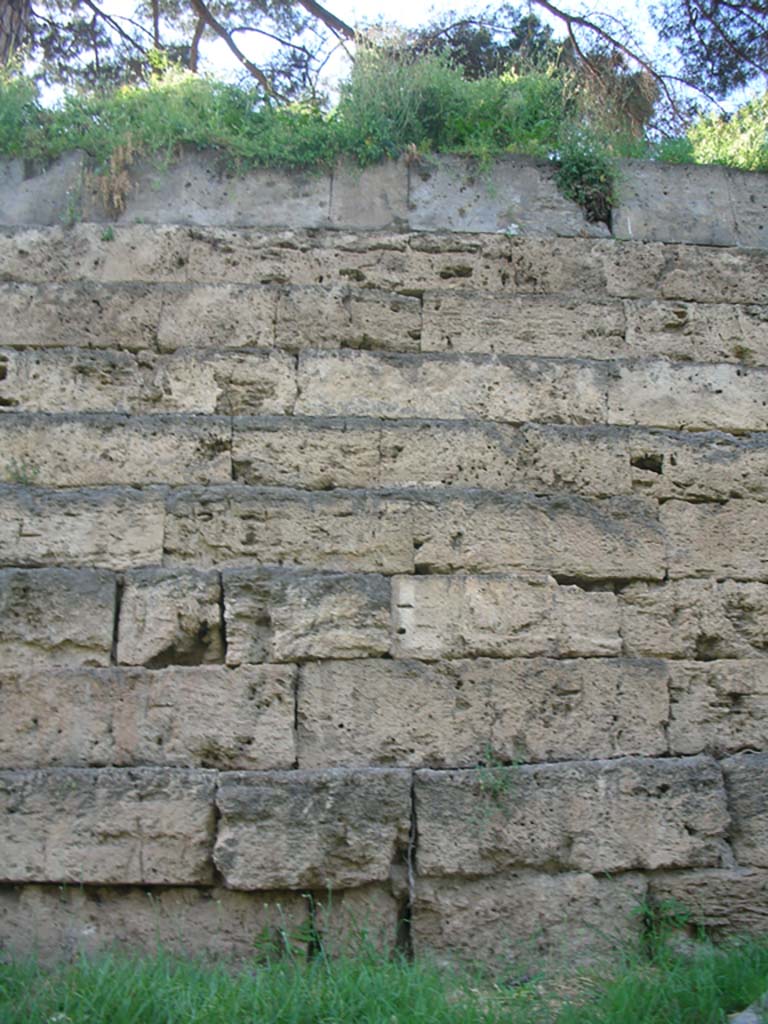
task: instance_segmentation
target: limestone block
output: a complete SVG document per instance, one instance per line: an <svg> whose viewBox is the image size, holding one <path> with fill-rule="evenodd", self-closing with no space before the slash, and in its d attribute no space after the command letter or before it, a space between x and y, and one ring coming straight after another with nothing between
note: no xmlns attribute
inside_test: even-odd
<svg viewBox="0 0 768 1024"><path fill-rule="evenodd" d="M512 235L553 236L599 236L609 234L605 225L588 223L582 209L559 192L555 183L553 167L548 162L518 155L497 159L487 168L480 170L475 160L443 154L438 160L422 160L410 166L409 209L409 224L412 229L422 231L443 230L485 232L505 231Z"/></svg>
<svg viewBox="0 0 768 1024"><path fill-rule="evenodd" d="M609 296L624 298L658 298L659 284L675 259L680 247L647 241L612 240L599 245L595 254L601 265L605 290Z"/></svg>
<svg viewBox="0 0 768 1024"><path fill-rule="evenodd" d="M95 274L99 263L93 258L94 238L99 236L102 229L79 224L67 229L60 224L55 227L31 227L27 225L0 232L0 280L40 284L56 281L61 282L80 279L87 272Z"/></svg>
<svg viewBox="0 0 768 1024"><path fill-rule="evenodd" d="M116 586L114 575L104 571L57 569L26 570L20 569L2 569L0 573L0 661L4 670L40 666L109 665L112 648Z"/></svg>
<svg viewBox="0 0 768 1024"><path fill-rule="evenodd" d="M114 951L116 947L143 956L159 947L182 958L210 956L249 964L270 953L279 956L290 942L301 956L304 943L298 937L307 934L307 902L301 895L289 893L240 893L221 888L177 887L152 889L123 886L118 888L40 885L0 887L0 949L18 959L32 955L48 966L82 955L93 956Z"/></svg>
<svg viewBox="0 0 768 1024"><path fill-rule="evenodd" d="M161 562L165 513L162 493L151 489L136 491L109 488L56 491L40 488L28 489L5 485L0 487L0 564L28 566L62 565L67 566L85 565L118 570Z"/></svg>
<svg viewBox="0 0 768 1024"><path fill-rule="evenodd" d="M406 224L408 216L408 167L403 160L389 161L362 169L353 162L341 161L333 171L330 207L330 221L336 227L349 227L357 230L366 229L377 229Z"/></svg>
<svg viewBox="0 0 768 1024"><path fill-rule="evenodd" d="M323 234L315 231L310 235L299 230L277 229L270 231L218 227L214 228L195 227L192 231L187 277L190 282L232 284L315 285L329 281L328 269L335 268L335 253L323 251ZM326 274L321 271L324 263ZM329 277L335 281L335 274Z"/></svg>
<svg viewBox="0 0 768 1024"><path fill-rule="evenodd" d="M390 885L374 884L356 888L325 892L314 904L314 924L323 953L328 956L359 957L361 950L374 948L383 955L393 954L403 923L404 903L393 895Z"/></svg>
<svg viewBox="0 0 768 1024"><path fill-rule="evenodd" d="M633 424L691 430L759 431L768 429L768 404L765 397L768 390L768 370L747 368L736 364L698 365L675 364L659 361L646 363L618 365L609 385L607 420L613 424Z"/></svg>
<svg viewBox="0 0 768 1024"><path fill-rule="evenodd" d="M0 445L7 458L4 477L11 483L13 466L25 468L34 475L34 484L55 487L83 487L103 485L122 485L224 483L231 479L230 422L222 417L131 417L115 414L53 414L17 413L12 416L0 416Z"/></svg>
<svg viewBox="0 0 768 1024"><path fill-rule="evenodd" d="M665 356L674 361L713 362L742 362L748 365L768 363L768 307L756 305L746 306L719 304L697 304L682 302L641 301L626 303L627 331L625 354L631 357L657 358Z"/></svg>
<svg viewBox="0 0 768 1024"><path fill-rule="evenodd" d="M488 419L519 424L532 419L544 422L591 422L605 419L606 378L602 365L562 360L504 359L490 356L416 355L387 355L356 352L301 354L298 375L300 393L294 411L307 415L359 415L394 419L406 417L449 419Z"/></svg>
<svg viewBox="0 0 768 1024"><path fill-rule="evenodd" d="M293 767L296 757L294 726L294 668L286 666L247 667L236 670L209 666L172 668L150 671L142 669L95 669L13 672L0 675L0 697L4 726L0 742L0 764L8 768L152 765L262 770Z"/></svg>
<svg viewBox="0 0 768 1024"><path fill-rule="evenodd" d="M355 658L386 655L390 646L390 585L386 577L375 575L320 573L302 571L253 569L227 571L222 575L227 643L227 664L234 665L243 663L280 662L322 658Z"/></svg>
<svg viewBox="0 0 768 1024"><path fill-rule="evenodd" d="M534 658L507 660L473 659L431 663L407 660L330 661L307 664L301 667L298 695L298 727L299 763L306 768L395 764L421 766L475 766L488 758L489 750L506 763L521 758L529 762L576 758L600 758L632 754L661 755L667 752L665 729L668 719L667 671L662 662L615 659L571 659L560 661Z"/></svg>
<svg viewBox="0 0 768 1024"><path fill-rule="evenodd" d="M493 282L488 290L496 290L499 283L513 293L552 295L574 294L582 298L588 294L605 294L609 272L614 262L625 263L626 253L619 251L613 241L599 241L581 238L567 238L545 239L529 237L512 237L507 240L507 251L500 256L503 261L501 282ZM474 285L476 291L482 287L479 282ZM609 294L622 294L614 291Z"/></svg>
<svg viewBox="0 0 768 1024"><path fill-rule="evenodd" d="M726 168L726 175L729 188L730 198L735 220L738 245L750 248L768 248L768 204L765 193L765 176L754 172L744 171L734 168Z"/></svg>
<svg viewBox="0 0 768 1024"><path fill-rule="evenodd" d="M495 575L478 576L406 576L394 578L392 588L392 623L395 636L393 654L397 657L412 657L429 659L476 656L497 657L529 657L535 655L558 657L584 657L620 654L619 613L615 594L608 592L588 592L574 586L559 586L552 577L543 575Z"/></svg>
<svg viewBox="0 0 768 1024"><path fill-rule="evenodd" d="M765 302L765 283L768 276L768 252L754 249L693 246L662 246L666 265L656 284L657 298L713 303L754 303L761 304Z"/></svg>
<svg viewBox="0 0 768 1024"><path fill-rule="evenodd" d="M274 343L274 327L278 294L273 288L230 285L196 285L191 287L163 289L163 305L158 332L158 344L161 351L170 352L191 348L268 347Z"/></svg>
<svg viewBox="0 0 768 1024"><path fill-rule="evenodd" d="M299 487L326 491L338 487L366 487L378 481L379 471L381 430L379 424L362 421L337 420L257 418L238 417L233 420L232 455L234 478L242 484Z"/></svg>
<svg viewBox="0 0 768 1024"><path fill-rule="evenodd" d="M527 980L545 965L562 975L563 965L583 965L595 958L618 952L629 941L639 939L641 924L636 910L645 895L647 881L638 874L625 874L618 878L597 878L590 874L573 872L552 874L520 870L489 879L419 879L412 921L412 932L415 956L489 964L504 972L510 983Z"/></svg>
<svg viewBox="0 0 768 1024"><path fill-rule="evenodd" d="M210 859L214 825L213 800L216 777L209 771L153 768L121 769L106 768L0 772L0 806L5 815L12 815L13 829L0 834L0 880L8 882L39 881L67 883L126 884L190 884L211 882L212 867Z"/></svg>
<svg viewBox="0 0 768 1024"><path fill-rule="evenodd" d="M720 867L725 848L723 840L729 821L722 776L717 763L709 757L670 759L637 758L484 769L467 772L418 771L416 775L416 802L419 827L419 871L425 875L482 875L522 866L606 872L673 867Z"/></svg>
<svg viewBox="0 0 768 1024"><path fill-rule="evenodd" d="M731 820L729 837L737 862L741 865L768 868L768 753L742 753L726 759L722 763Z"/></svg>
<svg viewBox="0 0 768 1024"><path fill-rule="evenodd" d="M760 583L742 583L729 580L680 580L661 585L638 583L624 588L619 597L621 613L621 629L625 653L635 656L663 656L709 660L717 658L746 658L760 656L768 647L768 585Z"/></svg>
<svg viewBox="0 0 768 1024"><path fill-rule="evenodd" d="M168 495L165 546L165 563L172 566L191 563L197 566L281 565L334 570L393 573L413 570L413 544L409 507L399 499L353 491L324 493L236 486L180 491Z"/></svg>
<svg viewBox="0 0 768 1024"><path fill-rule="evenodd" d="M50 348L73 345L89 348L114 348L135 351L153 347L156 340L163 296L159 289L141 285L100 285L92 283L41 284L0 283L0 303L4 313L0 331L0 345Z"/></svg>
<svg viewBox="0 0 768 1024"><path fill-rule="evenodd" d="M3 225L57 224L77 213L82 189L86 155L79 149L63 155L40 173L28 175L25 161L21 159L4 159L0 164L0 186L2 198L0 205L0 219Z"/></svg>
<svg viewBox="0 0 768 1024"><path fill-rule="evenodd" d="M737 232L726 169L722 167L687 164L670 164L637 160L622 160L620 200L612 215L612 231L615 238L645 241L680 242L695 245L732 246L737 244Z"/></svg>
<svg viewBox="0 0 768 1024"><path fill-rule="evenodd" d="M213 861L229 887L243 889L352 887L387 880L393 859L407 846L410 823L410 772L395 770L372 770L355 772L226 773L221 776L216 802L220 816Z"/></svg>
<svg viewBox="0 0 768 1024"><path fill-rule="evenodd" d="M424 295L424 323L421 347L423 351L452 351L464 353L490 353L501 355L543 356L606 359L625 354L625 314L621 302L586 302L575 298L481 294L435 291Z"/></svg>
<svg viewBox="0 0 768 1024"><path fill-rule="evenodd" d="M664 574L666 561L661 531L656 518L656 508L645 499L625 498L590 500L569 496L539 497L468 492L458 497L436 491L429 499L419 493L414 515L417 572L471 571L488 572L515 570L541 571L582 580L621 578L660 579Z"/></svg>
<svg viewBox="0 0 768 1024"><path fill-rule="evenodd" d="M174 664L193 665L220 662L224 660L221 584L218 573L180 572L150 569L130 572L126 575L121 596L118 627L117 663L159 668Z"/></svg>
<svg viewBox="0 0 768 1024"><path fill-rule="evenodd" d="M371 348L398 351L418 351L421 332L421 303L418 297L371 289L355 289L343 284L331 288L319 287L283 288L277 306L275 330L276 345L292 350L347 347L364 349Z"/></svg>
<svg viewBox="0 0 768 1024"><path fill-rule="evenodd" d="M671 753L691 754L705 751L719 757L748 748L760 750L768 747L768 661L764 658L745 658L739 661L730 660L670 663L670 719L668 733Z"/></svg>
<svg viewBox="0 0 768 1024"><path fill-rule="evenodd" d="M668 541L669 567L670 577L674 579L689 576L712 576L742 580L768 580L768 552L765 546L765 538L768 527L768 508L764 503L751 500L736 500L721 504L694 504L675 500L665 503L660 510L660 520Z"/></svg>
<svg viewBox="0 0 768 1024"><path fill-rule="evenodd" d="M673 900L688 912L691 926L705 929L707 934L717 939L748 934L759 936L765 935L765 908L768 895L768 872L751 868L730 868L725 869L657 873L649 877L649 894L652 901L658 903Z"/></svg>
<svg viewBox="0 0 768 1024"><path fill-rule="evenodd" d="M156 413L180 412L201 413L283 413L291 411L296 394L295 363L290 354L277 352L183 353L161 357L148 353L137 356L130 353L70 349L53 351L0 351L0 405L24 411L51 413L95 412Z"/></svg>

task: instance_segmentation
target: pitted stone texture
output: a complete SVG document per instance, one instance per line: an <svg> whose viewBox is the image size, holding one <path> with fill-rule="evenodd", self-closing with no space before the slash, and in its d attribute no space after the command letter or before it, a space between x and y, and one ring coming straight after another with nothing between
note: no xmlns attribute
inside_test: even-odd
<svg viewBox="0 0 768 1024"><path fill-rule="evenodd" d="M161 562L165 513L162 493L149 490L143 492L117 489L60 491L2 486L0 490L0 563L27 566L63 565L68 566L88 565L102 568L123 569Z"/></svg>
<svg viewBox="0 0 768 1024"><path fill-rule="evenodd" d="M118 628L117 663L159 668L171 665L198 665L224 661L223 627L221 610L222 592L218 573L175 572L168 570L141 570L127 573L121 596Z"/></svg>
<svg viewBox="0 0 768 1024"><path fill-rule="evenodd" d="M0 218L4 225L18 225L59 223L71 213L72 204L77 202L82 190L86 156L80 149L64 154L42 173L27 178L25 162L22 158L0 160L0 185L3 201L0 205Z"/></svg>
<svg viewBox="0 0 768 1024"><path fill-rule="evenodd" d="M750 660L670 663L670 719L668 733L671 754L692 754L704 751L719 756L735 753L746 748L761 750L768 748L768 658Z"/></svg>
<svg viewBox="0 0 768 1024"><path fill-rule="evenodd" d="M236 893L223 888L176 887L151 889L39 885L0 887L0 950L14 957L36 956L42 963L51 965L83 955L92 956L120 949L144 955L158 947L182 957L210 956L249 963L268 955L278 956L285 951L287 939L307 932L308 917L307 900L294 893ZM302 942L296 941L297 953L302 953Z"/></svg>
<svg viewBox="0 0 768 1024"><path fill-rule="evenodd" d="M620 301L584 302L574 298L463 293L443 290L424 295L424 322L421 347L423 351L452 351L464 353L490 353L499 355L542 356L604 359L625 355L625 311Z"/></svg>
<svg viewBox="0 0 768 1024"><path fill-rule="evenodd" d="M111 573L90 570L46 569L38 570L0 569L0 663L4 670L41 666L109 666L112 645L116 588L115 578Z"/></svg>
<svg viewBox="0 0 768 1024"><path fill-rule="evenodd" d="M531 762L578 758L599 758L633 754L653 756L667 753L665 729L668 718L667 670L663 663L655 661L514 659L509 661L478 659L434 663L389 659L348 662L328 661L304 665L300 671L298 698L298 744L300 765L307 768L398 764L416 766L475 766L493 751L495 757L507 762L522 759Z"/></svg>
<svg viewBox="0 0 768 1024"><path fill-rule="evenodd" d="M721 504L695 504L678 501L668 501L660 509L660 521L667 537L670 578L677 579L692 576L726 578L749 581L768 581L768 552L764 540L768 532L768 507L765 503L749 500L734 500Z"/></svg>
<svg viewBox="0 0 768 1024"><path fill-rule="evenodd" d="M619 578L660 579L665 574L666 558L656 505L646 499L624 498L588 500L570 496L539 497L471 492L460 495L439 491L414 494L415 563L418 572L472 571L489 572L524 570L549 572L553 575L585 580Z"/></svg>
<svg viewBox="0 0 768 1024"><path fill-rule="evenodd" d="M514 423L529 421L583 423L606 420L607 372L601 364L562 360L503 359L493 356L470 357L447 354L403 355L398 356L355 352L328 353L302 353L298 372L299 394L295 408L297 414L328 416L351 415L385 418L424 417L444 419L486 419Z"/></svg>
<svg viewBox="0 0 768 1024"><path fill-rule="evenodd" d="M474 656L501 657L528 657L536 655L555 657L580 657L616 655L621 652L617 598L613 593L586 592L575 586L559 586L552 577L541 575L496 575L479 576L404 576L393 579L392 606L395 656L430 659Z"/></svg>
<svg viewBox="0 0 768 1024"><path fill-rule="evenodd" d="M333 956L359 957L361 950L374 948L382 955L393 954L403 925L405 909L404 901L396 898L390 885L374 884L361 887L328 892L316 899L314 907L314 926L324 955Z"/></svg>
<svg viewBox="0 0 768 1024"><path fill-rule="evenodd" d="M337 164L333 171L330 204L330 222L337 227L350 227L357 230L389 227L394 224L406 225L408 216L408 167L402 159L397 161L392 160L362 169L353 161L343 161Z"/></svg>
<svg viewBox="0 0 768 1024"><path fill-rule="evenodd" d="M683 579L660 585L639 583L626 587L620 592L621 630L625 653L635 656L660 656L709 660L727 658L748 658L763 655L768 649L768 585L761 583Z"/></svg>
<svg viewBox="0 0 768 1024"><path fill-rule="evenodd" d="M191 484L223 483L231 480L230 423L223 418L135 417L107 414L43 415L30 412L0 417L0 446L17 467L30 467L36 485L56 487L75 487L104 485Z"/></svg>
<svg viewBox="0 0 768 1024"><path fill-rule="evenodd" d="M629 874L616 878L597 878L587 873L540 873L522 870L487 879L457 880L419 878L412 920L413 947L417 957L483 962L513 973L511 980L524 980L541 970L542 959L561 972L564 964L582 963L625 948L628 941L640 939L641 924L635 908L644 900L647 882L641 875Z"/></svg>
<svg viewBox="0 0 768 1024"><path fill-rule="evenodd" d="M410 772L395 770L372 770L356 772L345 771L269 773L228 773L221 776L216 800L221 814L213 860L229 888L254 889L354 887L388 879L392 862L407 847L410 824Z"/></svg>
<svg viewBox="0 0 768 1024"><path fill-rule="evenodd" d="M627 321L626 356L659 358L664 355L673 361L714 362L732 362L765 365L768 361L768 307L761 305L704 304L662 301L635 301L625 303Z"/></svg>
<svg viewBox="0 0 768 1024"><path fill-rule="evenodd" d="M650 288L661 298L699 302L761 304L765 302L765 283L768 272L768 252L753 249L688 246L660 246L657 251L662 271Z"/></svg>
<svg viewBox="0 0 768 1024"><path fill-rule="evenodd" d="M87 283L39 284L0 283L0 303L3 309L3 320L0 326L0 345L39 347L81 346L87 348L121 348L132 351L153 347L156 342L163 296L161 291L147 285L115 286Z"/></svg>
<svg viewBox="0 0 768 1024"><path fill-rule="evenodd" d="M0 405L20 411L55 413L89 412L170 413L280 414L291 411L296 396L295 359L287 353L267 352L184 353L162 357L149 353L65 349L54 351L0 351Z"/></svg>
<svg viewBox="0 0 768 1024"><path fill-rule="evenodd" d="M380 425L375 422L341 420L289 419L236 417L233 422L232 459L234 478L239 482L256 485L300 487L321 490L362 487L378 482L380 455Z"/></svg>
<svg viewBox="0 0 768 1024"><path fill-rule="evenodd" d="M277 345L295 351L305 348L370 348L406 352L419 350L422 325L420 298L374 289L354 289L343 285L330 289L318 287L287 288L282 291L276 307L275 340Z"/></svg>
<svg viewBox="0 0 768 1024"><path fill-rule="evenodd" d="M673 900L688 912L690 925L705 929L706 933L716 939L747 934L765 936L766 906L768 899L768 872L752 868L730 868L732 869L656 873L649 878L649 895L653 904Z"/></svg>
<svg viewBox="0 0 768 1024"><path fill-rule="evenodd" d="M295 761L294 698L295 669L291 666L246 667L236 670L210 666L169 668L161 670L124 669L33 671L0 674L0 704L4 726L0 742L0 765L10 768L156 765L260 770L292 767Z"/></svg>
<svg viewBox="0 0 768 1024"><path fill-rule="evenodd" d="M192 564L200 566L275 565L299 566L340 571L405 572L413 569L413 548L409 509L400 499L355 492L322 493L237 487L182 491L169 496L165 543L166 564Z"/></svg>
<svg viewBox="0 0 768 1024"><path fill-rule="evenodd" d="M620 364L608 388L607 422L616 425L630 424L689 430L764 431L768 429L768 370L749 368L729 363L689 365L654 362Z"/></svg>
<svg viewBox="0 0 768 1024"><path fill-rule="evenodd" d="M277 294L274 289L263 287L246 287L234 285L199 285L185 288L165 288L161 293L163 300L162 313L159 318L157 340L160 351L171 352L193 348L211 348L268 347L274 343Z"/></svg>
<svg viewBox="0 0 768 1024"><path fill-rule="evenodd" d="M703 756L672 761L636 758L500 768L490 767L470 772L419 771L416 776L416 803L419 826L419 871L425 875L482 875L522 866L608 872L669 867L719 867L725 851L724 837L729 821L721 772L716 762Z"/></svg>
<svg viewBox="0 0 768 1024"><path fill-rule="evenodd" d="M76 769L0 772L0 805L5 816L12 816L13 829L0 835L0 880L8 882L41 881L66 883L127 884L204 884L211 881L212 869L210 858L214 826L214 776L211 772L174 769Z"/></svg>
<svg viewBox="0 0 768 1024"><path fill-rule="evenodd" d="M390 583L384 576L257 569L226 571L223 575L228 664L295 661L308 659L374 657L388 653L390 645Z"/></svg>
<svg viewBox="0 0 768 1024"><path fill-rule="evenodd" d="M738 865L768 868L768 753L742 753L722 761L731 820L729 836Z"/></svg>

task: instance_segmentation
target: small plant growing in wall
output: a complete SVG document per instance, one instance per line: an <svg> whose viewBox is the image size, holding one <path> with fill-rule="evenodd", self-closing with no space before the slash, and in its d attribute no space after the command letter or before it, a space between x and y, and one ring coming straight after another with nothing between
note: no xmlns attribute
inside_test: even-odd
<svg viewBox="0 0 768 1024"><path fill-rule="evenodd" d="M6 472L7 479L11 482L25 486L30 486L34 484L38 476L40 471L39 467L25 459L18 460L13 456L7 465Z"/></svg>

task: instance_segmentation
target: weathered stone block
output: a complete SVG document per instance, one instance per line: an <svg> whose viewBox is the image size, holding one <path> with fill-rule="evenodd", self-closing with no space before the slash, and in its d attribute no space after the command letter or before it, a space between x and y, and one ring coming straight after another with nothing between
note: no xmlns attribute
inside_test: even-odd
<svg viewBox="0 0 768 1024"><path fill-rule="evenodd" d="M274 565L281 564L340 571L405 572L413 569L413 544L408 507L398 499L355 492L325 493L236 487L181 491L169 496L165 543L166 565L192 563L199 566Z"/></svg>
<svg viewBox="0 0 768 1024"><path fill-rule="evenodd" d="M233 665L244 663L280 662L322 658L360 658L387 654L390 646L390 584L387 578L377 575L316 573L300 570L227 570L222 577L227 641L227 663Z"/></svg>
<svg viewBox="0 0 768 1024"><path fill-rule="evenodd" d="M660 298L712 303L765 303L765 283L768 272L768 252L735 247L680 246L662 246L664 266L652 289Z"/></svg>
<svg viewBox="0 0 768 1024"><path fill-rule="evenodd" d="M529 866L598 872L669 867L720 866L725 847L723 841L729 821L721 772L716 762L706 756L669 761L637 758L486 769L469 772L419 771L416 776L416 803L419 826L419 870L425 875L490 874L512 867Z"/></svg>
<svg viewBox="0 0 768 1024"><path fill-rule="evenodd" d="M215 784L213 772L177 769L76 769L0 772L0 803L4 816L12 816L13 829L0 834L0 880L9 882L42 881L67 883L166 884L210 883L212 872L210 858L214 825L213 801Z"/></svg>
<svg viewBox="0 0 768 1024"><path fill-rule="evenodd" d="M291 411L296 396L295 361L289 354L276 352L184 353L162 357L152 354L68 349L53 351L0 351L0 405L24 411L49 413L96 412L158 413L162 412L280 414Z"/></svg>
<svg viewBox="0 0 768 1024"><path fill-rule="evenodd" d="M601 365L562 360L502 359L495 357L456 357L450 354L416 355L387 355L356 352L301 354L298 373L299 393L295 409L298 414L331 416L344 415L376 416L391 419L410 417L449 419L489 419L518 424L533 419L545 422L591 422L605 419L606 372Z"/></svg>
<svg viewBox="0 0 768 1024"><path fill-rule="evenodd" d="M435 491L428 500L422 492L414 501L415 555L417 571L455 571L491 572L521 569L586 580L621 578L659 579L664 575L666 560L656 507L645 499L623 498L590 501L566 495L544 498L471 492L460 497Z"/></svg>
<svg viewBox="0 0 768 1024"><path fill-rule="evenodd" d="M402 660L328 661L301 666L298 696L298 728L299 764L307 768L376 764L475 766L488 758L489 751L505 762L523 759L530 762L577 758L599 758L632 754L661 755L667 752L665 729L668 719L667 669L662 662L615 659L556 661L536 658L509 660L474 659L432 663Z"/></svg>
<svg viewBox="0 0 768 1024"><path fill-rule="evenodd" d="M687 430L763 431L768 429L768 404L765 398L768 388L768 370L754 369L732 364L698 365L673 364L659 361L647 363L619 365L609 386L607 420L611 424L635 424Z"/></svg>
<svg viewBox="0 0 768 1024"><path fill-rule="evenodd" d="M744 866L768 867L768 753L742 753L726 759L722 763L731 820L729 837L737 862Z"/></svg>
<svg viewBox="0 0 768 1024"><path fill-rule="evenodd" d="M387 879L393 861L407 845L410 826L410 772L395 770L372 770L356 772L334 771L311 773L300 771L264 774L230 773L222 774L216 799L221 818L213 857L228 887L244 889L353 887Z"/></svg>
<svg viewBox="0 0 768 1024"><path fill-rule="evenodd" d="M626 303L627 326L626 355L656 358L665 356L674 361L713 362L736 362L765 364L768 360L768 309L764 306L746 306L719 304L696 304L681 302L640 301Z"/></svg>
<svg viewBox="0 0 768 1024"><path fill-rule="evenodd" d="M294 702L295 668L286 666L249 667L236 670L208 666L204 667L177 667L152 671L137 669L68 670L4 673L0 678L0 703L4 725L0 746L0 764L9 768L60 766L147 765L230 768L260 770L292 767L295 761Z"/></svg>
<svg viewBox="0 0 768 1024"><path fill-rule="evenodd" d="M421 331L421 301L416 297L372 289L352 289L346 284L332 288L310 287L283 289L277 305L275 329L276 344L291 350L347 347L366 349L371 348L405 352L419 350Z"/></svg>
<svg viewBox="0 0 768 1024"><path fill-rule="evenodd" d="M135 351L152 347L156 340L163 296L160 290L147 285L100 285L91 283L39 284L0 283L0 301L3 311L3 320L0 326L0 345L51 348L76 345L91 348L114 348Z"/></svg>
<svg viewBox="0 0 768 1024"><path fill-rule="evenodd" d="M84 415L18 413L0 418L0 446L10 458L9 466L26 467L36 485L63 487L160 484L223 483L231 479L230 422L222 417L129 417L111 414ZM6 466L6 478L11 482L11 473Z"/></svg>
<svg viewBox="0 0 768 1024"><path fill-rule="evenodd" d="M668 733L671 752L675 754L692 754L704 751L720 756L748 748L760 750L768 748L768 660L755 658L741 661L687 662L670 664L670 719Z"/></svg>
<svg viewBox="0 0 768 1024"><path fill-rule="evenodd" d="M82 954L92 956L120 949L144 955L158 947L181 957L206 956L246 962L250 966L262 956L282 954L290 944L300 956L306 943L298 937L307 933L308 915L307 901L300 895L291 893L240 893L221 888L178 887L146 889L40 885L0 887L0 949L19 959L33 954L46 964L69 961Z"/></svg>
<svg viewBox="0 0 768 1024"><path fill-rule="evenodd" d="M542 356L605 359L625 355L625 311L619 301L587 302L574 298L462 293L444 290L427 293L424 297L424 321L421 347L423 351L452 351L464 353L490 353L500 355Z"/></svg>
<svg viewBox="0 0 768 1024"><path fill-rule="evenodd" d="M224 661L221 584L218 573L177 572L170 570L139 570L126 575L121 597L118 628L117 663L159 668L174 664L195 665Z"/></svg>
<svg viewBox="0 0 768 1024"><path fill-rule="evenodd" d="M620 654L619 615L616 597L612 592L586 592L575 586L561 586L550 576L493 575L494 576L408 576L394 578L392 596L393 653L397 657L413 657L430 659L475 656L500 657L528 657L534 655L569 657L606 656Z"/></svg>
<svg viewBox="0 0 768 1024"><path fill-rule="evenodd" d="M378 481L379 473L381 428L376 422L337 420L257 418L236 417L233 422L232 451L234 477L239 482L256 485L284 486L326 490L337 488L370 486Z"/></svg>
<svg viewBox="0 0 768 1024"><path fill-rule="evenodd" d="M0 661L4 670L40 666L109 665L112 648L116 586L114 575L104 571L57 569L28 570L0 569Z"/></svg>
<svg viewBox="0 0 768 1024"><path fill-rule="evenodd" d="M395 896L390 885L374 884L361 887L327 892L314 903L314 926L324 955L333 956L359 957L361 950L374 948L382 955L391 955L395 950L399 934L402 930L405 910L404 901Z"/></svg>
<svg viewBox="0 0 768 1024"><path fill-rule="evenodd" d="M620 592L621 628L625 653L635 656L663 656L709 660L719 658L747 658L762 655L768 646L768 585L760 583L685 579L661 585L642 583L632 584Z"/></svg>
<svg viewBox="0 0 768 1024"><path fill-rule="evenodd" d="M375 229L407 224L408 214L408 168L404 160L390 161L361 169L354 161L342 161L333 170L330 207L330 221L336 227L349 227L359 231L363 229Z"/></svg>
<svg viewBox="0 0 768 1024"><path fill-rule="evenodd" d="M768 872L747 868L730 868L719 870L688 871L653 874L649 879L649 897L655 903L672 900L688 911L690 925L704 930L715 939L748 934L765 936L765 908L768 897Z"/></svg>
<svg viewBox="0 0 768 1024"><path fill-rule="evenodd" d="M733 500L721 505L713 504L694 504L678 501L668 501L660 508L660 521L667 537L670 577L674 579L689 576L712 576L751 581L768 580L768 551L765 545L765 538L768 531L768 506L764 503L751 500Z"/></svg>
<svg viewBox="0 0 768 1024"><path fill-rule="evenodd" d="M230 285L198 285L190 287L164 289L162 314L159 321L158 342L160 350L168 352L197 347L213 348L270 346L274 343L277 294L273 288Z"/></svg>
<svg viewBox="0 0 768 1024"><path fill-rule="evenodd" d="M165 513L162 493L153 490L135 491L108 488L91 490L53 491L40 488L24 489L3 485L0 489L0 563L27 566L61 565L68 566L88 565L101 568L122 569L161 562Z"/></svg>
<svg viewBox="0 0 768 1024"><path fill-rule="evenodd" d="M521 982L540 972L543 962L561 975L564 964L576 965L620 950L628 941L640 938L640 916L635 912L647 892L645 878L633 873L616 878L596 878L588 873L544 873L522 870L489 879L419 879L411 927L415 956L464 961L473 964L483 962L513 972L509 983Z"/></svg>

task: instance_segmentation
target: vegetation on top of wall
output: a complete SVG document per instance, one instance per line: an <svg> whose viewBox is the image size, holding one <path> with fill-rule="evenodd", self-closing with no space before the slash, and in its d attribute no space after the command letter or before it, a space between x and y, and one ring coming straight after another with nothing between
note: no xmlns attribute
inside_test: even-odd
<svg viewBox="0 0 768 1024"><path fill-rule="evenodd" d="M508 72L471 80L439 53L409 59L386 47L361 52L334 108L325 110L315 102L275 104L256 88L245 88L170 68L152 74L142 83L117 88L69 93L51 110L43 107L32 79L0 71L0 155L45 163L69 150L82 149L90 156L97 175L121 174L137 155L170 162L183 145L218 150L227 170L240 171L257 166L309 169L331 166L341 155L365 166L399 154L460 153L488 160L507 151L555 160L562 192L585 207L591 219L606 220L615 194L615 158L628 155L724 164L756 170L768 169L768 96L745 105L731 119L701 118L684 138L653 145L605 115L605 107L590 101L578 80L567 69L551 66L522 73Z"/></svg>

